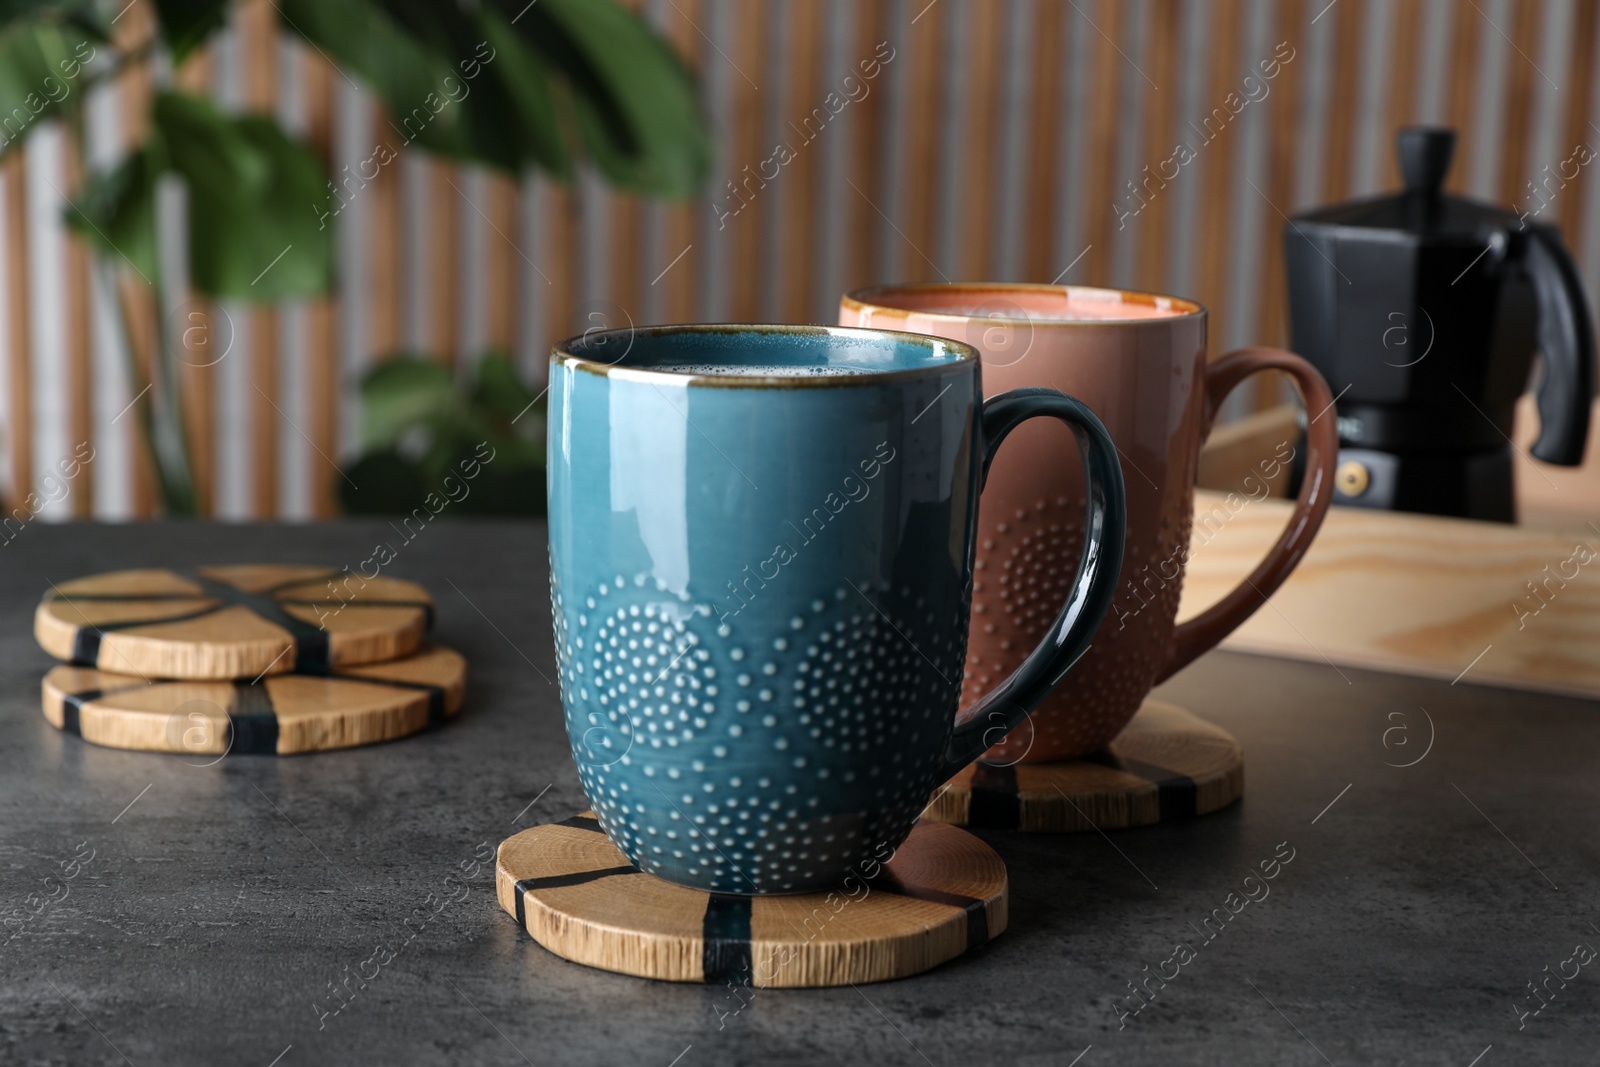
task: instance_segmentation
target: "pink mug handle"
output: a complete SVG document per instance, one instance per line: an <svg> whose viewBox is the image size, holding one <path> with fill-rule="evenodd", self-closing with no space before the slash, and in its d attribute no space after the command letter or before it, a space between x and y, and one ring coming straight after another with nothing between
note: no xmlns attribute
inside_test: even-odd
<svg viewBox="0 0 1600 1067"><path fill-rule="evenodd" d="M1206 372L1202 440L1210 434L1216 414L1229 393L1244 379L1263 370L1281 370L1295 380L1308 416L1305 476L1292 514L1282 535L1252 573L1236 588L1199 615L1175 627L1170 655L1157 680L1158 685L1214 647L1257 611L1294 570L1315 537L1332 502L1334 470L1338 451L1336 420L1331 413L1333 402L1329 387L1318 371L1302 357L1276 347L1250 347L1231 352L1209 365Z"/></svg>

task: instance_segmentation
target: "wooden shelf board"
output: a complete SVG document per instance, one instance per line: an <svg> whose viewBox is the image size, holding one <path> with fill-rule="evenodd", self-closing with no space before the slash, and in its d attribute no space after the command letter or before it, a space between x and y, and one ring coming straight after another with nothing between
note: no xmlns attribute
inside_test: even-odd
<svg viewBox="0 0 1600 1067"><path fill-rule="evenodd" d="M1225 642L1223 648L1432 677L1600 698L1600 528L1588 524L1562 529L1506 525L1335 507L1302 564L1272 599ZM1214 602L1250 572L1288 519L1289 502L1264 498L1230 510L1223 494L1200 490L1196 500L1197 530L1202 516L1212 515L1210 537L1195 536L1179 616L1184 619Z"/></svg>

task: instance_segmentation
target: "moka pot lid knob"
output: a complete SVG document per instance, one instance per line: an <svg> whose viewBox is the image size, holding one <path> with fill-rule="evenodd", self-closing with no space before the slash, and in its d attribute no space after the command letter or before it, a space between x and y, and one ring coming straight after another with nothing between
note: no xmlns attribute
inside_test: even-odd
<svg viewBox="0 0 1600 1067"><path fill-rule="evenodd" d="M1440 195L1453 158L1456 136L1452 129L1427 126L1404 127L1397 133L1397 148L1400 167L1406 192L1413 196L1436 198Z"/></svg>
<svg viewBox="0 0 1600 1067"><path fill-rule="evenodd" d="M1294 216L1293 225L1305 234L1325 233L1340 240L1369 240L1384 242L1471 244L1480 250L1497 233L1519 228L1520 215L1502 206L1452 195L1443 190L1452 164L1456 139L1455 131L1446 127L1410 126L1397 131L1396 149L1405 188L1396 192L1313 209Z"/></svg>

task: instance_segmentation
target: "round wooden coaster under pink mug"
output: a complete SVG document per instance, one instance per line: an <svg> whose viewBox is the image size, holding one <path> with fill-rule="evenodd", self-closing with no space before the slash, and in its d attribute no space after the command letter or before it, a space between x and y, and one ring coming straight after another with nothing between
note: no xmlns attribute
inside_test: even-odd
<svg viewBox="0 0 1600 1067"><path fill-rule="evenodd" d="M980 350L985 395L1026 387L1052 387L1080 399L1100 415L1121 455L1127 495L1127 536L1118 593L1082 661L1025 724L992 748L985 759L992 766L1067 761L1106 749L1140 709L1151 689L1218 643L1256 611L1290 574L1309 546L1330 506L1337 441L1329 387L1307 361L1280 348L1246 347L1207 364L1207 311L1195 301L1138 292L1070 286L1013 284L909 284L874 287L849 293L841 301L840 324L936 335L968 342ZM1000 682L1045 635L1079 557L1085 510L1077 450L1069 430L1039 420L1017 430L1018 441L990 467L982 500L963 706L969 705ZM1244 378L1264 370L1280 370L1294 379L1309 415L1303 482L1293 515L1279 541L1249 577L1219 603L1180 625L1176 620L1193 516L1193 496L1201 447L1225 398ZM1296 442L1287 440L1270 456L1262 456L1264 480L1292 459Z"/></svg>

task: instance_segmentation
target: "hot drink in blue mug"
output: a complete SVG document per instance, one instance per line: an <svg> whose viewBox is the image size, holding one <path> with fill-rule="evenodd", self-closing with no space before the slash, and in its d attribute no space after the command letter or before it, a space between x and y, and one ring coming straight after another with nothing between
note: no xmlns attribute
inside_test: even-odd
<svg viewBox="0 0 1600 1067"><path fill-rule="evenodd" d="M591 333L565 342L552 355L549 398L549 510L552 595L562 697L569 736L585 793L610 839L638 868L678 884L731 895L831 889L866 864L881 864L908 835L933 790L1019 724L1083 653L1112 597L1123 549L1123 485L1116 451L1098 418L1078 401L1048 389L1019 390L983 401L978 353L964 343L920 335L814 326L692 325ZM984 472L1008 432L1035 415L1055 417L1073 428L1084 456L1089 486L1085 553L1050 634L1013 675L957 722L973 570L975 518Z"/></svg>

